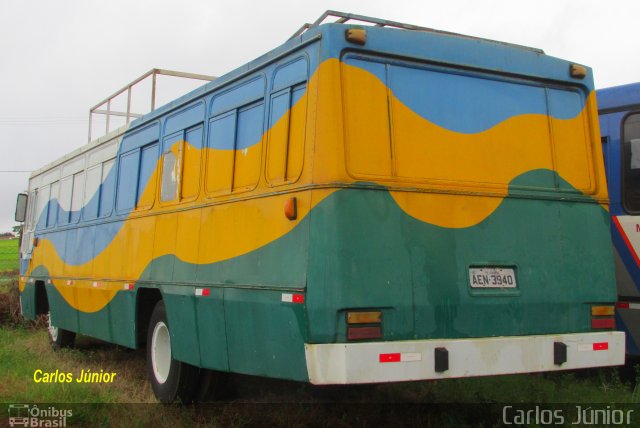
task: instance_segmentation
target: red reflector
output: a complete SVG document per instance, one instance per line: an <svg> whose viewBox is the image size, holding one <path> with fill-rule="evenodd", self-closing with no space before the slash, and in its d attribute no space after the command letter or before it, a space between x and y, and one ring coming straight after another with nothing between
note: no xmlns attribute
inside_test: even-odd
<svg viewBox="0 0 640 428"><path fill-rule="evenodd" d="M351 327L347 329L347 338L350 340L373 339L381 338L381 329L378 325L377 327Z"/></svg>
<svg viewBox="0 0 640 428"><path fill-rule="evenodd" d="M629 307L629 303L627 302L617 302L616 305L617 308L624 309L628 309Z"/></svg>
<svg viewBox="0 0 640 428"><path fill-rule="evenodd" d="M302 294L293 294L292 298L292 302L295 303L304 303L304 295Z"/></svg>
<svg viewBox="0 0 640 428"><path fill-rule="evenodd" d="M399 362L401 361L401 354L399 353L392 353L390 354L380 354L379 357L379 361L380 363Z"/></svg>
<svg viewBox="0 0 640 428"><path fill-rule="evenodd" d="M210 294L210 289L206 288L202 290L202 296L209 296Z"/></svg>
<svg viewBox="0 0 640 428"><path fill-rule="evenodd" d="M613 318L593 318L591 321L591 327L594 329L615 329L615 319Z"/></svg>
<svg viewBox="0 0 640 428"><path fill-rule="evenodd" d="M595 351L604 350L608 350L608 342L602 342L600 343L593 343L593 350Z"/></svg>

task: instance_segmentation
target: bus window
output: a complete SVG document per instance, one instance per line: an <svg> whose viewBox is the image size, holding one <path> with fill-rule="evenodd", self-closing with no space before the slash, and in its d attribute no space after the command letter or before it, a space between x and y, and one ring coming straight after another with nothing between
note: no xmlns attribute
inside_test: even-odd
<svg viewBox="0 0 640 428"><path fill-rule="evenodd" d="M203 133L203 129L202 124L185 131L183 150L183 164L181 169L182 173L181 188L181 199L192 199L198 195L200 183L201 153Z"/></svg>
<svg viewBox="0 0 640 428"><path fill-rule="evenodd" d="M59 195L59 205L58 220L58 224L64 225L69 223L69 213L71 205L71 198L73 182L73 176L68 176L61 180L60 190Z"/></svg>
<svg viewBox="0 0 640 428"><path fill-rule="evenodd" d="M234 147L236 127L236 113L233 109L231 112L213 118L209 123L209 137L207 157L206 176L207 174L206 187L208 193L226 193L231 190L233 165L233 150L229 150Z"/></svg>
<svg viewBox="0 0 640 428"><path fill-rule="evenodd" d="M306 83L308 72L308 66L305 58L299 58L279 69L275 72L271 100L269 122L269 136L267 162L267 178L272 185L295 182L302 172L306 123Z"/></svg>
<svg viewBox="0 0 640 428"><path fill-rule="evenodd" d="M44 210L49 200L50 188L48 185L37 190L38 193L36 209L36 229L41 229L46 227L47 212Z"/></svg>
<svg viewBox="0 0 640 428"><path fill-rule="evenodd" d="M154 143L146 146L141 149L140 156L140 164L138 178L137 200L136 208L148 208L152 205L155 198L155 177L153 173L156 167L157 159L158 144Z"/></svg>
<svg viewBox="0 0 640 428"><path fill-rule="evenodd" d="M96 196L96 192L98 192L101 181L102 173L102 164L99 164L87 169L86 187L85 190L84 215L85 220L91 220L97 218L98 214L98 199Z"/></svg>
<svg viewBox="0 0 640 428"><path fill-rule="evenodd" d="M114 158L103 163L102 172L102 185L100 190L99 211L99 216L102 217L108 216L112 212L115 189L115 170L114 168L115 162Z"/></svg>
<svg viewBox="0 0 640 428"><path fill-rule="evenodd" d="M82 171L73 175L73 185L72 190L71 203L70 222L73 223L79 221L81 213L83 196L84 188L84 172Z"/></svg>
<svg viewBox="0 0 640 428"><path fill-rule="evenodd" d="M636 213L640 211L640 114L632 114L625 119L623 126L623 136L624 148L623 152L624 160L623 203L627 211Z"/></svg>
<svg viewBox="0 0 640 428"><path fill-rule="evenodd" d="M123 211L133 209L135 205L136 193L136 186L130 185L137 182L137 178L139 159L139 150L134 150L128 153L123 154L120 158L119 172L116 207L117 211Z"/></svg>
<svg viewBox="0 0 640 428"><path fill-rule="evenodd" d="M261 101L242 108L238 110L237 119L237 126L235 146L234 173L233 171L233 191L247 190L254 186L258 182L260 171L260 164L262 148L261 141L263 132L264 102Z"/></svg>
<svg viewBox="0 0 640 428"><path fill-rule="evenodd" d="M50 192L48 209L47 222L47 227L51 227L56 224L57 216L57 203L59 188L59 182L51 183Z"/></svg>

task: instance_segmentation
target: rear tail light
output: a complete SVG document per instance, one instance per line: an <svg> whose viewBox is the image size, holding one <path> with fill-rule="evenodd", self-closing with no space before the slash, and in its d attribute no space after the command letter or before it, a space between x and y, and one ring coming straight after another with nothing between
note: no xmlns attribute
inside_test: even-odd
<svg viewBox="0 0 640 428"><path fill-rule="evenodd" d="M349 327L347 330L347 336L348 340L378 339L382 337L381 326L376 326L374 327Z"/></svg>
<svg viewBox="0 0 640 428"><path fill-rule="evenodd" d="M346 313L347 333L347 340L355 340L378 339L382 338L382 311L350 311Z"/></svg>
<svg viewBox="0 0 640 428"><path fill-rule="evenodd" d="M616 329L614 314L615 314L615 307L612 305L595 305L591 307L591 329Z"/></svg>

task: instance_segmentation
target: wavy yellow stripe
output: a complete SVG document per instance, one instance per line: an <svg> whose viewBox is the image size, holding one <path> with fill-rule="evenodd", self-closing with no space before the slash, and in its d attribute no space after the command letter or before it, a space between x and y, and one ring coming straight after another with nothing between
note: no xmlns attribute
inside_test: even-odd
<svg viewBox="0 0 640 428"><path fill-rule="evenodd" d="M606 188L600 143L597 138L597 124L590 113L595 110L595 94L591 93L582 112L573 119L563 120L539 114L531 114L512 117L483 132L472 134L463 134L443 128L423 118L404 104L374 75L360 68L342 63L341 67L345 109L346 168L354 179L368 180L387 186L390 181L416 183L414 187L438 189L450 194L403 192L391 192L394 199L406 213L422 221L448 228L460 228L473 226L488 217L500 204L507 194L509 183L521 174L538 169L554 170L575 188L586 194L592 195L606 207ZM459 193L469 192L490 193L495 196L470 196ZM554 184L550 183L544 187L553 189Z"/></svg>
<svg viewBox="0 0 640 428"><path fill-rule="evenodd" d="M223 190L227 182L202 175L201 180L208 189L222 189L217 198L221 203L211 206L198 206L207 202L206 192L201 192L199 197L175 206L181 211L165 212L173 206L157 202L158 175L162 164L161 157L139 201L139 206L152 206L147 210L134 210L124 221L123 225L108 246L91 261L78 266L66 264L49 240L41 239L34 251L26 277L30 276L33 269L42 266L48 270L51 277L82 278L100 278L108 281L75 280L68 286L67 280L53 279L52 284L71 307L84 312L95 312L103 308L123 287L123 282L113 283L109 279L130 282L138 280L153 259L172 254L182 261L196 265L209 264L237 257L269 244L288 233L302 221L314 207L335 190L319 190L312 192L306 191L255 198L240 202L233 201L237 196ZM258 179L266 134L258 144L241 151L200 150L178 141L172 148L174 155L179 156L179 145L184 144L184 171L198 171L204 159L213 163L208 168L216 172L227 155L235 156L236 171L233 177L233 188L250 188L258 180L258 191L270 191L263 179ZM284 203L294 195L297 199L297 219L293 222L284 216ZM277 135L290 131L286 117L274 125L270 132ZM293 108L292 115L305 114L306 94ZM251 196L253 192L244 192L238 196ZM25 284L21 280L20 288L23 292ZM309 87L313 88L313 81L309 81Z"/></svg>

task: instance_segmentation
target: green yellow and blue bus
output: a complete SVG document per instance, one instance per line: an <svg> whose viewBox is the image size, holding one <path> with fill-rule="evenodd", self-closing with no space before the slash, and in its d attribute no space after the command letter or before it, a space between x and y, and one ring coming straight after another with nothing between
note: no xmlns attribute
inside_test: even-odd
<svg viewBox="0 0 640 428"><path fill-rule="evenodd" d="M592 75L588 67L545 55L541 50L355 15L329 12L276 49L34 172L16 213L26 216L22 238L20 284L22 312L27 319L48 313L53 346L71 346L76 332L127 347L147 349L149 379L159 401L192 401L202 384L213 385L227 372L311 382L318 385L390 382L548 371L623 364L625 335L613 327L616 286L610 246L609 209ZM336 22L322 23L329 14L339 18Z"/></svg>
<svg viewBox="0 0 640 428"><path fill-rule="evenodd" d="M608 182L610 199L611 231L618 288L618 300L616 314L616 323L619 329L626 333L626 350L628 355L640 356L640 169L640 82L598 90L597 94L604 159Z"/></svg>

